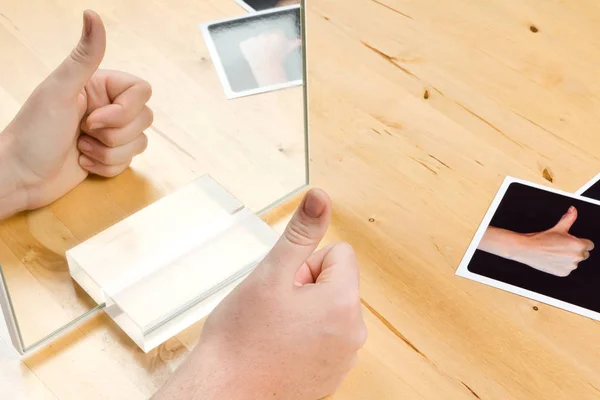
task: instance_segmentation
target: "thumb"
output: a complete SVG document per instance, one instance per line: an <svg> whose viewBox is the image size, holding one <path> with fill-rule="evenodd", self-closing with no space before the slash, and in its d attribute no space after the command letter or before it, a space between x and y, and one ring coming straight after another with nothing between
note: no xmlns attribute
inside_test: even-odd
<svg viewBox="0 0 600 400"><path fill-rule="evenodd" d="M577 219L578 215L577 209L572 205L565 214L561 218L558 222L552 229L557 231L568 232Z"/></svg>
<svg viewBox="0 0 600 400"><path fill-rule="evenodd" d="M289 281L291 287L297 271L316 249L326 232L331 216L331 201L326 193L319 189L311 189L305 196L301 204L290 221L283 234L261 263L260 268L265 274L278 276L283 281Z"/></svg>
<svg viewBox="0 0 600 400"><path fill-rule="evenodd" d="M69 55L51 75L54 81L70 94L78 94L85 86L97 69L104 56L106 45L106 34L104 26L100 17L94 11L86 10L83 14L83 25L82 34L79 42Z"/></svg>

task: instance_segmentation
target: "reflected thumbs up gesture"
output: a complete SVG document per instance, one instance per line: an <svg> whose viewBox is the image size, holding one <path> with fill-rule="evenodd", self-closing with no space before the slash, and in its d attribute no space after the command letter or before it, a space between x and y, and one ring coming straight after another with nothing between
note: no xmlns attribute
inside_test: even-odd
<svg viewBox="0 0 600 400"><path fill-rule="evenodd" d="M143 80L123 72L98 70L106 49L106 35L104 26L99 16L90 10L83 14L83 30L78 44L66 58L33 92L14 119L0 135L0 147L14 181L11 186L24 192L22 209L34 209L48 204L56 200L78 185L91 173L107 177L118 175L128 166L132 158L146 149L147 139L143 132L152 122L152 112L146 105L151 95L151 86Z"/></svg>
<svg viewBox="0 0 600 400"><path fill-rule="evenodd" d="M287 74L285 70L284 63L285 58L292 52L301 46L301 39L289 39L280 31L264 33L257 36L249 38L240 43L240 49L244 58L246 59L259 86L265 86L279 84L288 81Z"/></svg>
<svg viewBox="0 0 600 400"><path fill-rule="evenodd" d="M578 217L578 212L576 208L571 206L554 227L545 231L537 233L525 234L518 249L515 253L514 260L530 266L531 267L550 274L561 277L565 277L578 267L579 263L590 257L590 251L594 249L594 243L589 240L576 237L570 234L569 230L576 221Z"/></svg>

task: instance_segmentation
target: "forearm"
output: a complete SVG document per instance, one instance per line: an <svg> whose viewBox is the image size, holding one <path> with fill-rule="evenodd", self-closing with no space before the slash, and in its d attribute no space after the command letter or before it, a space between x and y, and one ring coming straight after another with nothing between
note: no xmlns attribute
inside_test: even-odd
<svg viewBox="0 0 600 400"><path fill-rule="evenodd" d="M489 226L483 236L478 246L478 249L504 258L514 260L516 256L520 251L524 244L525 235L511 231L495 227Z"/></svg>
<svg viewBox="0 0 600 400"><path fill-rule="evenodd" d="M0 220L10 216L26 209L27 201L27 193L25 189L19 185L15 174L10 145L8 138L4 133L0 132Z"/></svg>

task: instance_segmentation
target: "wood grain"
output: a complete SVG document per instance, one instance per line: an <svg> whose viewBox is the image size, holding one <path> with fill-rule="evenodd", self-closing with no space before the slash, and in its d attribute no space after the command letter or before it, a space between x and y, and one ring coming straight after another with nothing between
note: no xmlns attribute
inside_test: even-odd
<svg viewBox="0 0 600 400"><path fill-rule="evenodd" d="M310 0L308 7L309 64L313 184L328 190L335 204L332 226L325 240L347 240L355 246L362 265L362 299L370 336L355 368L334 399L596 399L600 394L598 322L453 276L461 257L505 174L573 191L595 175L599 170L600 60L600 6L593 0L556 1L524 0L519 2L463 0L357 0L351 4L337 0ZM56 398L146 398L170 375L196 341L202 324L196 325L145 356L105 316L98 316L19 367L16 360L2 361L0 377L22 398L33 398L44 389ZM108 51L113 63L149 77L160 92L165 85L197 85L197 66L181 53L176 56L169 50L172 44L197 49L201 39L185 40L183 32L205 10L199 1L163 1L143 2L90 1L85 3L108 17L109 43L122 42ZM157 158L112 181L92 181L49 209L9 222L27 227L30 218L49 218L44 212L52 213L72 232L65 240L80 241L181 184L189 177L182 172L174 182L157 166L164 165L174 172L193 162L157 133L148 153ZM0 62L0 117L15 110L35 83L61 58L78 29L73 23L80 10L64 2L36 0L27 9L44 10L37 15L13 1L3 1L0 19L1 54L15 54L14 62ZM159 94L154 100L165 136L180 135L192 104L181 98ZM270 222L281 228L295 202L268 216ZM65 311L55 299L39 319L40 324ZM95 210L78 223L72 213L92 203ZM175 35L159 35L155 25L168 32L181 32L182 43L169 43ZM57 243L48 234L35 233L37 243ZM133 26L139 34L122 40L126 26ZM130 61L128 48L140 45L139 57ZM19 250L14 263L32 264ZM177 72L169 75L169 64L183 62ZM31 268L22 279L37 282ZM228 2L219 2L219 12L230 6ZM136 10L140 18L127 18Z"/></svg>

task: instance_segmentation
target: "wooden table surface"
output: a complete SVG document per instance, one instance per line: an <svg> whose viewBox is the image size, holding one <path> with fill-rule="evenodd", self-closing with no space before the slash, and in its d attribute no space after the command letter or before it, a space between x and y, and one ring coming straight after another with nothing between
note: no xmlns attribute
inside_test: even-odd
<svg viewBox="0 0 600 400"><path fill-rule="evenodd" d="M600 325L595 321L454 276L455 269L505 174L573 191L597 173L600 166L600 97L600 4L593 0L552 1L452 0L358 0L353 2L310 0L307 8L313 185L327 189L334 202L334 218L326 240L347 240L355 246L362 268L362 302L370 335L355 368L333 399L596 399L600 397ZM145 355L107 318L99 315L22 364L0 341L0 390L11 399L147 398L166 380L197 341L199 324ZM89 191L104 189L127 205L130 192L145 186L133 171L114 181L88 183ZM47 70L34 63L20 66L15 77L0 76L0 91L24 91ZM184 14L198 2L157 0L142 2L148 14L159 20L163 12ZM36 1L24 8L34 21L58 15L68 1ZM85 6L112 15L112 28L129 21L119 20L121 1L87 1ZM0 33L20 27L5 10L19 3L3 0L0 4ZM81 206L82 201L94 202L87 190L80 196L71 196L53 206L53 211ZM100 204L101 216L89 216L90 231L111 221L113 206ZM30 219L28 227L42 233L54 214L41 211ZM279 228L296 204L288 204L269 218ZM1 65L11 55L0 48ZM60 54L48 44L47 54ZM70 10L72 19L80 10Z"/></svg>

